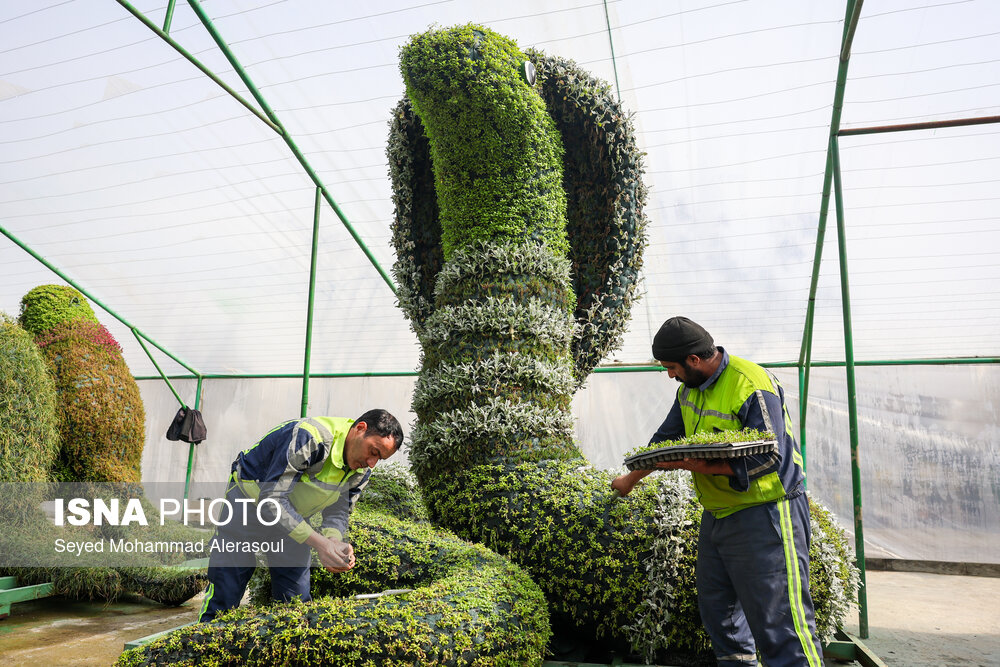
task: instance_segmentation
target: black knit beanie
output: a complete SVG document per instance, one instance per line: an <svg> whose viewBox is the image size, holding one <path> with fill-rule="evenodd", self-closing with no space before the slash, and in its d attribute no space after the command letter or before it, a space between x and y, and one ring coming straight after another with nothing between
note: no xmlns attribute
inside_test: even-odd
<svg viewBox="0 0 1000 667"><path fill-rule="evenodd" d="M681 316L676 316L665 321L654 337L652 345L652 352L655 359L665 362L681 362L690 355L699 353L714 347L714 341L711 335L702 327L688 318Z"/></svg>

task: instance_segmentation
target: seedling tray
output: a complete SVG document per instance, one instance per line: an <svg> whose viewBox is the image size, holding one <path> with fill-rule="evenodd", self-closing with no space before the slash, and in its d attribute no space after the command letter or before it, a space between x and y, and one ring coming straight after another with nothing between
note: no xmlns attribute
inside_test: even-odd
<svg viewBox="0 0 1000 667"><path fill-rule="evenodd" d="M645 470L654 469L656 463L680 460L687 458L725 459L777 451L778 445L776 440L759 440L746 442L703 444L667 446L628 457L624 460L624 465L630 470Z"/></svg>

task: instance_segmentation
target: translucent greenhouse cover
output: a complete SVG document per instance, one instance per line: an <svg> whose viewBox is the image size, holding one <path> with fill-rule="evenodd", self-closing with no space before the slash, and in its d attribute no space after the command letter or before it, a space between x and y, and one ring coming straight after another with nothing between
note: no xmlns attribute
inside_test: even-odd
<svg viewBox="0 0 1000 667"><path fill-rule="evenodd" d="M633 118L646 166L648 233L641 292L624 345L606 363L649 364L651 336L666 317L680 313L699 321L731 352L762 363L798 361L810 289L845 13L842 3L794 1L540 0L346 3L305 0L205 0L202 8L370 254L326 201L320 209L311 373L410 373L419 365L419 348L390 286L392 204L385 147L390 111L403 94L397 52L409 35L437 26L478 22L527 46L574 60L608 82ZM132 326L201 375L298 374L303 370L316 185L282 137L246 107L262 108L186 1L170 12L168 36L247 102L242 104L135 16L125 1L0 4L0 227L22 244L0 235L0 310L16 316L22 295L39 284L65 282L20 245L24 245L119 316L94 308L121 344L132 373L143 378L158 373L130 330ZM1000 168L1000 125L984 125L847 137L840 140L855 357L860 361L998 356L1000 349L1000 226L995 212ZM996 364L965 367L873 367L858 371L866 486L885 551L910 557L1000 561L999 384ZM854 128L998 115L1000 97L1000 5L990 0L866 2L854 37L841 127ZM625 450L644 443L668 407L674 384L655 373L596 374L575 402L581 443L595 463L614 468ZM244 379L206 383L207 420L227 436L213 455L203 448L195 474L209 475L275 420L298 414L298 381ZM809 401L814 489L844 517L850 517L850 476L843 368L815 370ZM833 197L817 289L813 361L846 358ZM177 404L162 383L142 380L149 418L146 475L183 475L187 451L164 454L162 433ZM408 415L410 377L317 383L313 405L392 393L395 410ZM169 14L166 3L139 0L130 6L162 30ZM910 525L937 527L938 551L919 550ZM192 375L180 363L152 349L166 374ZM794 404L799 382L794 369L778 372ZM624 435L610 426L620 419L629 424ZM191 397L195 383L177 382Z"/></svg>

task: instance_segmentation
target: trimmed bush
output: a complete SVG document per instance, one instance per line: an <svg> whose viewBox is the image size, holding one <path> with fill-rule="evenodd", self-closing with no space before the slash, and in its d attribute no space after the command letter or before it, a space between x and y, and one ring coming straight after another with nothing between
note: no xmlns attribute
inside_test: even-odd
<svg viewBox="0 0 1000 667"><path fill-rule="evenodd" d="M342 575L313 569L312 602L243 607L221 614L211 623L189 626L145 646L122 653L118 665L323 665L538 665L550 633L545 599L524 572L500 556L424 523L403 520L359 505L351 517L351 533L358 565ZM410 587L412 592L363 600L352 596Z"/></svg>
<svg viewBox="0 0 1000 667"><path fill-rule="evenodd" d="M178 605L199 593L205 586L206 577L204 569L173 568L165 565L177 565L182 559L200 557L197 552L147 555L138 554L131 558L132 567L104 567L109 546L105 543L103 552L84 554L75 559L81 566L0 567L0 576L15 576L22 585L50 582L54 584L53 593L73 599L115 601L129 594L137 594L163 604ZM130 539L141 536L143 540L207 542L207 532L168 522L165 526L159 526L159 514L148 501L144 503L144 511L151 524L148 528L120 527L114 535L107 535L101 526L54 526L36 504L17 525L4 521L5 530L0 531L0 553L16 554L20 562L52 563L53 546L57 538L77 542L98 542L109 539Z"/></svg>
<svg viewBox="0 0 1000 667"><path fill-rule="evenodd" d="M30 333L14 322L5 313L0 313L0 482L42 482L48 480L48 472L57 454L59 445L56 411L56 389L45 362Z"/></svg>
<svg viewBox="0 0 1000 667"><path fill-rule="evenodd" d="M120 347L108 330L97 321L84 297L70 287L42 286L30 291L22 301L21 323L35 336L56 385L61 447L51 475L55 481L139 482L142 451L144 444L144 409L138 388L122 356Z"/></svg>
<svg viewBox="0 0 1000 667"><path fill-rule="evenodd" d="M621 339L635 295L645 237L643 169L629 118L606 86L569 61L516 51L509 40L474 24L416 35L400 54L408 100L398 105L388 149L397 212L393 232L398 261L393 271L400 284L400 306L410 319L423 347L422 365L412 404L418 418L409 458L425 495L432 520L502 553L526 567L545 592L556 624L652 658L685 653L687 664L703 658L708 646L698 615L693 573L700 512L687 487L666 476L618 502L609 495L610 474L590 467L572 444L571 396L593 368ZM815 565L841 581L850 567L845 554L834 549L821 552ZM519 175L509 192L524 198L519 204L499 192L497 174ZM826 627L843 616L839 605L816 605ZM519 65L531 57L539 73L534 86L521 77ZM554 137L539 113L539 99L560 136L562 148L546 146ZM561 188L552 184L554 155L561 159ZM561 242L560 220L565 226L567 245ZM841 600L852 594L845 582ZM523 164L536 159L534 172Z"/></svg>
<svg viewBox="0 0 1000 667"><path fill-rule="evenodd" d="M100 324L93 310L81 293L69 286L53 285L42 285L29 291L21 300L19 322L27 330L36 336L57 326L72 321L85 321Z"/></svg>

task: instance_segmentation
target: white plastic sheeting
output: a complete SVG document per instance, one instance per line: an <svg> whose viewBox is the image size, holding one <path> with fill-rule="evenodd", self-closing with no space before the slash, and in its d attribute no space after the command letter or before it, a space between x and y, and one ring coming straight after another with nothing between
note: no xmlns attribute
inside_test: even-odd
<svg viewBox="0 0 1000 667"><path fill-rule="evenodd" d="M859 368L859 443L866 556L1000 564L1000 479L995 472L1000 468L1000 370L995 366L951 366ZM577 442L591 463L600 468L618 470L626 452L647 442L669 410L677 385L663 372L596 373L573 401ZM212 380L205 383L204 410L210 438L195 448L192 488L214 490L223 487L236 454L256 442L271 426L298 414L296 381ZM807 443L808 486L813 496L834 510L849 531L853 507L844 369L816 369L811 381L808 422L811 436ZM398 416L408 434L415 416L409 411L412 377L314 380L310 413L355 417L371 407L384 407ZM177 402L161 381L141 381L140 386L147 411L147 445L142 463L145 482L182 482L186 477L189 445L164 439ZM777 369L796 429L799 425L797 372ZM194 382L180 381L176 387L183 396L194 394ZM406 463L406 449L390 461Z"/></svg>
<svg viewBox="0 0 1000 667"><path fill-rule="evenodd" d="M650 334L671 314L685 314L701 322L733 351L759 362L798 359L811 273L844 11L842 4L763 0L536 0L349 3L302 0L205 0L203 7L379 264L388 271L394 260L388 237L392 210L384 148L390 110L403 93L396 54L410 33L474 20L546 52L573 58L619 89L647 156L649 235L642 300L616 361L648 362ZM297 373L302 371L315 187L282 139L116 2L43 2L0 5L0 225L125 319L200 373ZM990 355L1000 352L1000 229L995 216L1000 134L996 124L925 132L843 138L842 151L856 355L859 360ZM865 4L855 39L844 107L845 128L995 115L1000 107L1000 6L989 0L891 0ZM329 207L322 206L312 372L409 371L418 364L419 348L390 290ZM238 443L249 443L271 423L298 414L298 383L281 379L209 382L205 406L231 406L214 421ZM844 358L832 207L818 291L814 360ZM0 236L0 309L16 315L21 296L35 285L62 281L14 243ZM253 99L187 4L178 3L169 34L248 100ZM126 327L98 309L139 377L156 373ZM940 391L928 374L898 371L906 401ZM809 423L815 442L847 447L843 430L818 416ZM577 398L581 434L606 428L604 410ZM617 374L593 379L589 393L616 381L628 386L650 380ZM661 406L645 393L622 414L654 414ZM161 0L133 5L161 26L166 6ZM942 458L942 478L966 476L961 457ZM151 427L174 412L157 400L147 405ZM971 396L989 396L986 373L970 376ZM966 417L942 418L941 429L959 434ZM919 446L937 446L929 431L915 431ZM156 351L168 374L184 370ZM151 439L146 458L164 456ZM877 382L868 370L859 381Z"/></svg>

